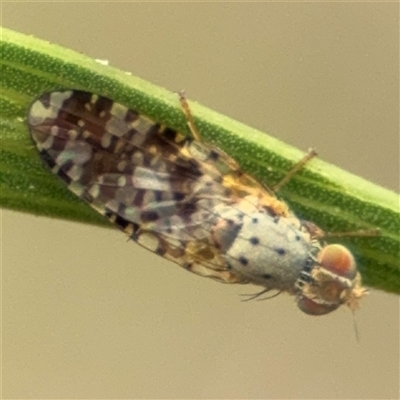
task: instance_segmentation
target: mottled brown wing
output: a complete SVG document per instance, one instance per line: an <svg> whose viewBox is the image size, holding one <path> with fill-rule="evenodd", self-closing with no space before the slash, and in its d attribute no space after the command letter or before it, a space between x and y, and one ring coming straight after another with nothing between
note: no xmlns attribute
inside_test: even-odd
<svg viewBox="0 0 400 400"><path fill-rule="evenodd" d="M135 241L146 248L177 263L192 272L230 283L243 281L242 277L238 276L227 270L224 260L214 242L211 232L220 219L219 208L229 205L234 207L238 200L250 194L266 199L260 203L276 202L275 198L239 170L235 162L220 150L206 144L188 139L178 133L155 122L150 119L107 98L80 90L45 93L33 103L29 111L28 120L31 135L45 163L68 185L69 189L126 232ZM250 204L254 209L258 204Z"/></svg>

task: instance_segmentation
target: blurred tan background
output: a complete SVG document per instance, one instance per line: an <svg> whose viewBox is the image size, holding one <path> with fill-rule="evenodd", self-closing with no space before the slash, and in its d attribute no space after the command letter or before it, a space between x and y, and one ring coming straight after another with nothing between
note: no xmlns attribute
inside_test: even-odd
<svg viewBox="0 0 400 400"><path fill-rule="evenodd" d="M6 211L2 211L3 354L2 358L3 398L56 399L210 398L233 399L395 399L399 397L399 297L373 290L356 316L361 339L356 343L352 314L346 309L318 319L302 314L286 294L268 301L241 303L238 293L253 293L253 287L228 287L192 275L129 242L121 232ZM2 26L60 44L96 58L109 60L111 64L174 91L185 88L190 98L303 149L315 145L322 158L397 192L399 183L399 61L399 4L392 3L68 3L2 3Z"/></svg>

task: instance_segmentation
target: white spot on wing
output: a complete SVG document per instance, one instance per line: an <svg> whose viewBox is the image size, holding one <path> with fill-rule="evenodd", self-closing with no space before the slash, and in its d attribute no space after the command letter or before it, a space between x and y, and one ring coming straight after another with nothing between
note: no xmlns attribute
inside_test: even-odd
<svg viewBox="0 0 400 400"><path fill-rule="evenodd" d="M103 148L108 148L110 146L111 142L111 140L112 136L108 133L106 131L101 138L101 144Z"/></svg>
<svg viewBox="0 0 400 400"><path fill-rule="evenodd" d="M138 239L138 243L142 245L153 252L157 250L159 242L158 238L153 235L153 234L148 233L144 233L140 235Z"/></svg>

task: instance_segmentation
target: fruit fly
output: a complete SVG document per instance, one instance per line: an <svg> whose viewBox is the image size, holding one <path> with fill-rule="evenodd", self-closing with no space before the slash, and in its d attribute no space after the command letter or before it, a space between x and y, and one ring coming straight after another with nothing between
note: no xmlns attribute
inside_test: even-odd
<svg viewBox="0 0 400 400"><path fill-rule="evenodd" d="M192 136L188 137L136 111L105 97L80 90L46 92L31 104L28 116L29 131L41 157L51 170L65 182L70 190L121 229L138 244L196 274L226 283L249 283L261 286L263 290L254 297L272 290L289 293L295 297L298 307L307 314L318 315L326 314L345 304L353 311L366 293L352 253L343 245L323 243L324 232L314 224L297 218L284 201L277 198L276 193L316 152L310 151L273 189L263 185L242 170L237 162L216 146L206 143L197 129L188 103L184 95L179 96Z"/></svg>

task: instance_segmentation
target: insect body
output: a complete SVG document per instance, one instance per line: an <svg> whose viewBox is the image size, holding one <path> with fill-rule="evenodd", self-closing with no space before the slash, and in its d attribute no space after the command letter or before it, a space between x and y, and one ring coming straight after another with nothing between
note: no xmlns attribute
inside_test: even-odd
<svg viewBox="0 0 400 400"><path fill-rule="evenodd" d="M326 245L321 241L322 231L312 223L300 220L275 195L273 190L263 186L241 170L235 161L218 148L203 142L195 127L186 100L181 99L194 138L189 138L107 98L78 90L45 93L31 105L28 117L29 128L34 142L46 164L68 185L69 189L129 235L132 239L144 247L180 265L191 272L227 283L252 283L264 287L263 293L269 290L285 291L295 295L299 308L306 313L316 315L326 314L345 304L354 309L365 292L352 255L346 248L340 245Z"/></svg>

